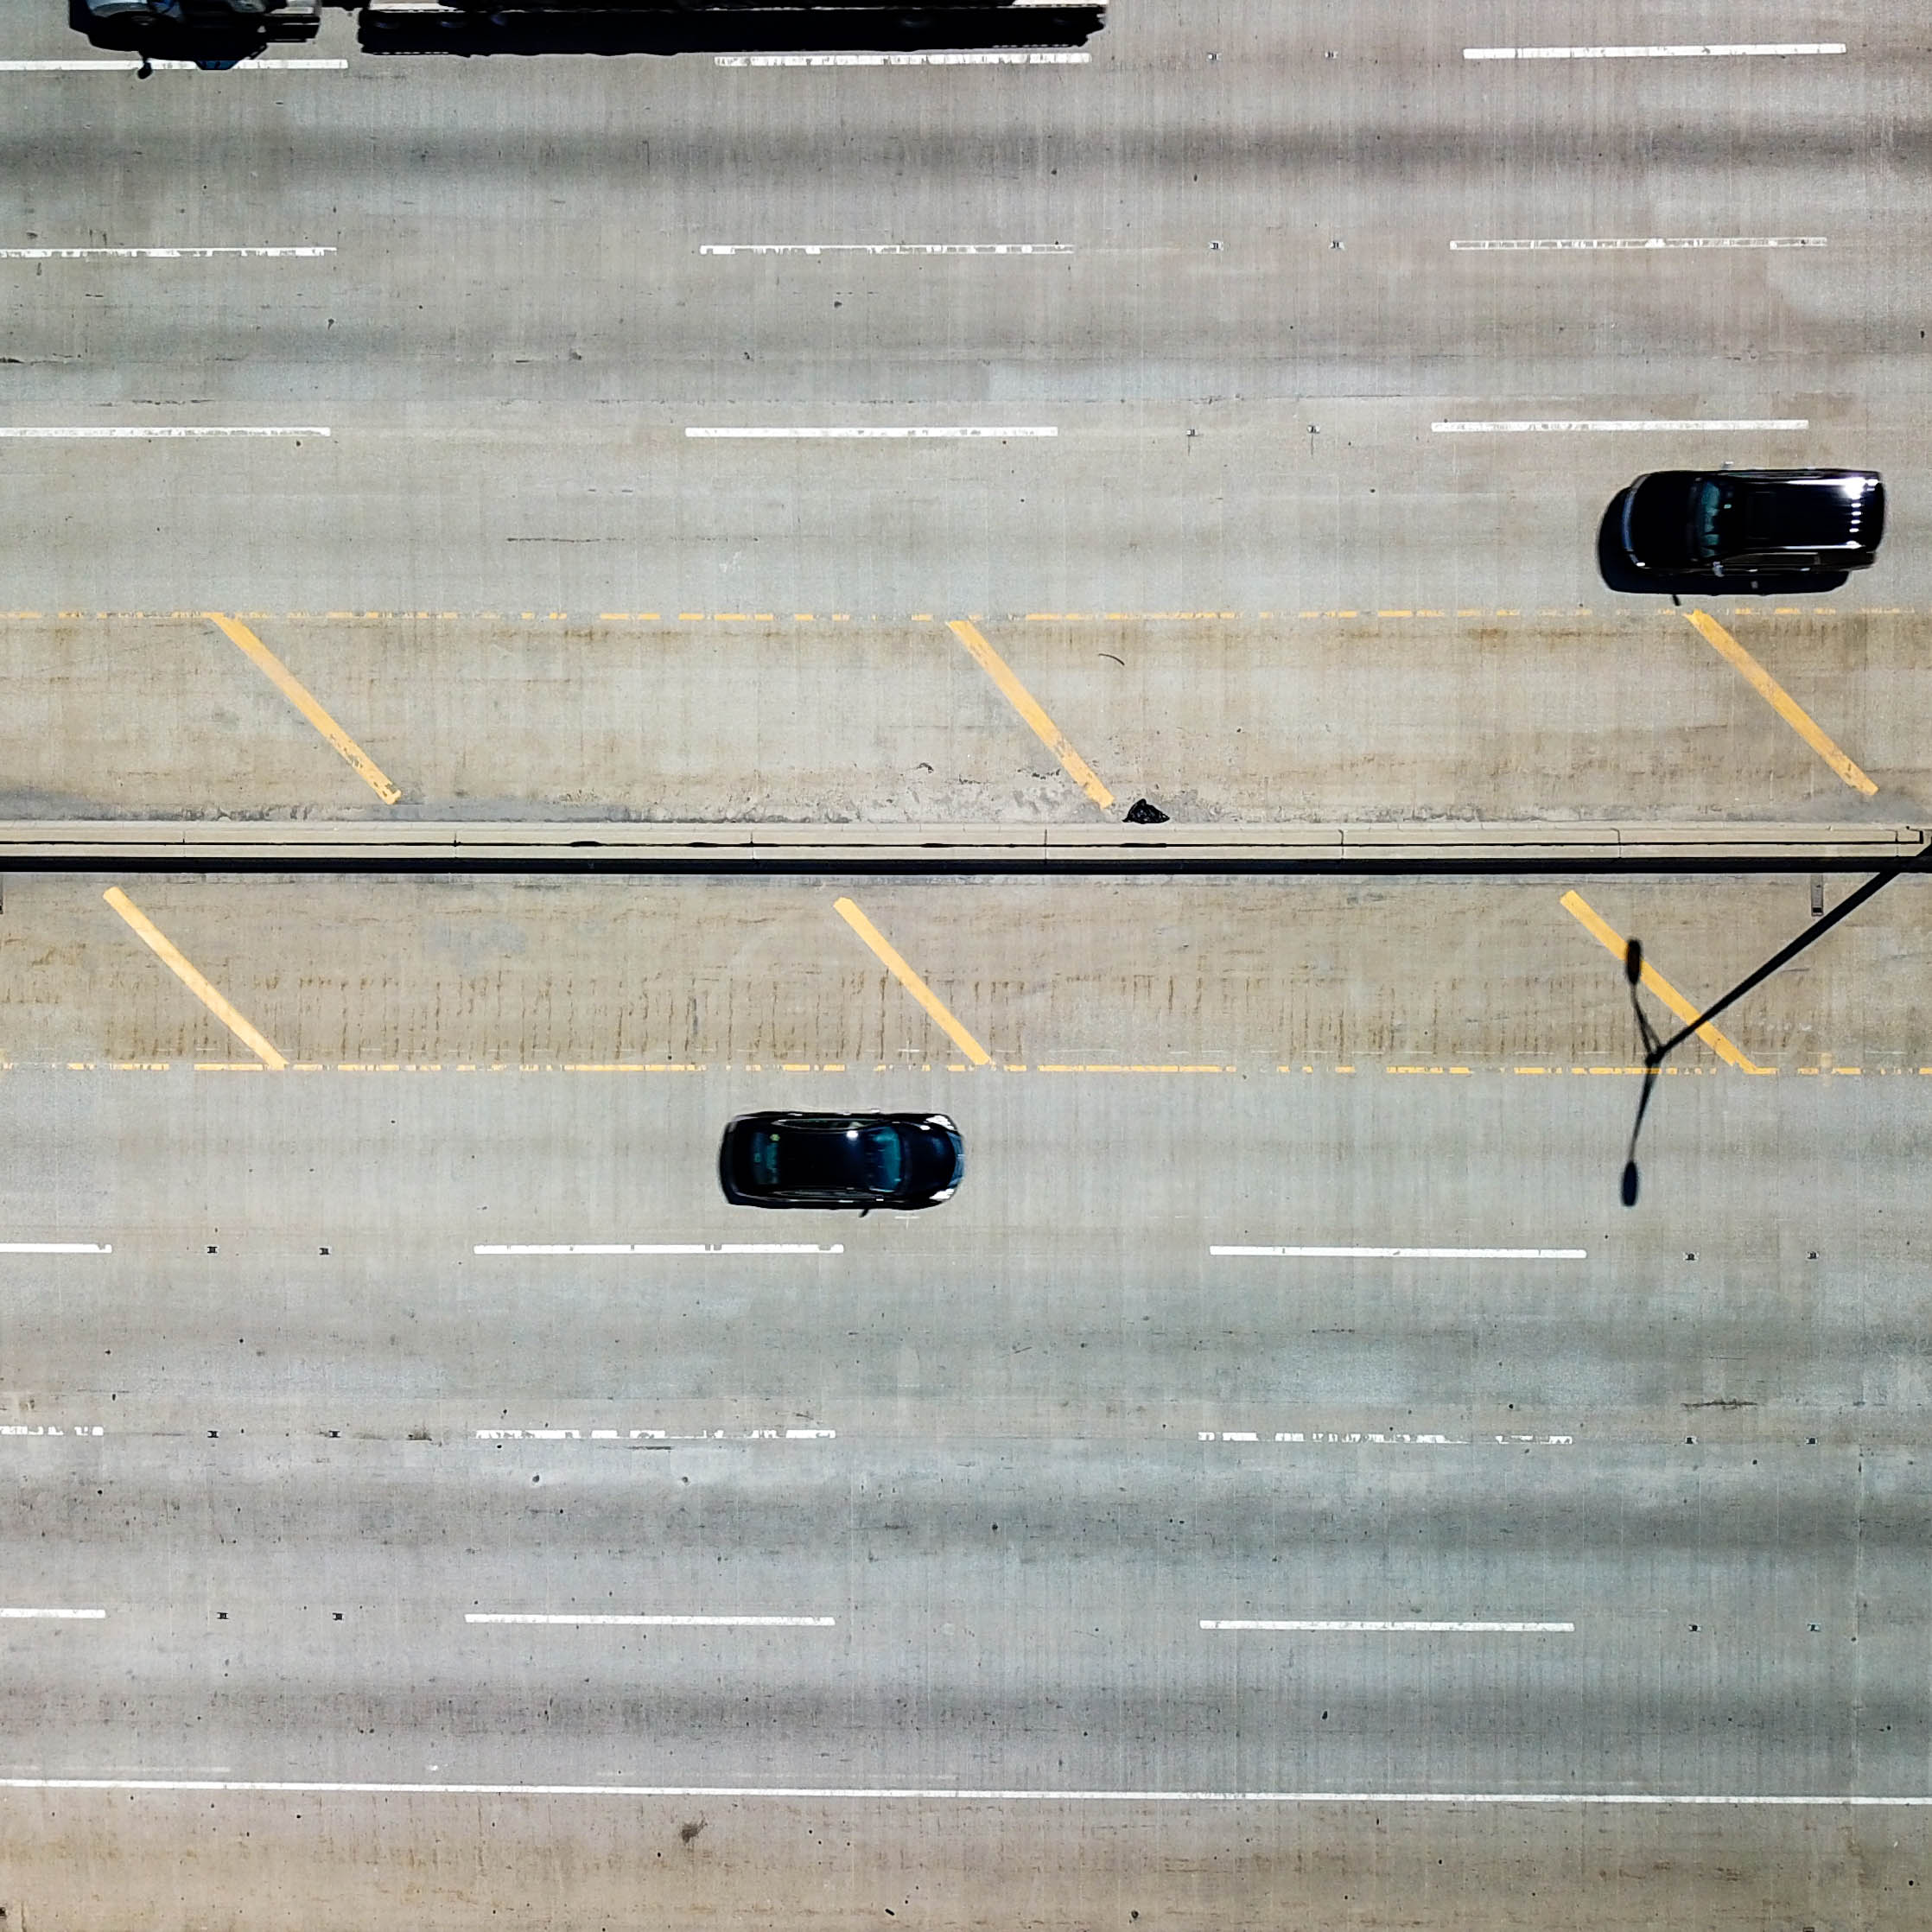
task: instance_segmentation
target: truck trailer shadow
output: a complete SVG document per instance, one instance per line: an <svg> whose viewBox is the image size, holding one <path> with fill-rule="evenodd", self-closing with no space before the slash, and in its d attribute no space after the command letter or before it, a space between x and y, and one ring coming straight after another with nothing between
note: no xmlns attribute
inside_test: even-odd
<svg viewBox="0 0 1932 1932"><path fill-rule="evenodd" d="M939 7L925 10L861 9L842 11L808 8L676 11L527 9L406 10L370 7L359 16L358 42L367 54L473 57L557 54L639 54L959 51L1071 48L1082 44L1104 24L1104 6Z"/></svg>

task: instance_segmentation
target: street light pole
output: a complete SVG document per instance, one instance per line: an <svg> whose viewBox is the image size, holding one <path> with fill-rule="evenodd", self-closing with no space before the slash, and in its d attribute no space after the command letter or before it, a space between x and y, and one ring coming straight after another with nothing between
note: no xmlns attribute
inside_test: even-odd
<svg viewBox="0 0 1932 1932"><path fill-rule="evenodd" d="M1874 875L1845 899L1841 905L1813 925L1668 1038L1660 1039L1636 996L1643 967L1642 942L1633 937L1625 944L1624 973L1644 1049L1644 1075L1622 1177L1621 1197L1624 1207L1635 1207L1640 1190L1640 1173L1636 1157L1637 1141L1663 1060L1679 1046L1903 874L1925 867L1932 859L1932 843L1911 858Z"/></svg>

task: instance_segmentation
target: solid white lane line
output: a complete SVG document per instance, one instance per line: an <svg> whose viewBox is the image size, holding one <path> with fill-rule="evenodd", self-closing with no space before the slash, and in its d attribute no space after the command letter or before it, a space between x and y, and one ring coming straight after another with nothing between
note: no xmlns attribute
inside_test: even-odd
<svg viewBox="0 0 1932 1932"><path fill-rule="evenodd" d="M0 1789L366 1796L761 1800L785 1802L889 1802L1135 1804L1563 1807L1884 1809L1932 1808L1932 1795L1641 1793L1607 1791L1242 1790L1056 1788L724 1786L162 1778L0 1776Z"/></svg>
<svg viewBox="0 0 1932 1932"><path fill-rule="evenodd" d="M480 1624L702 1627L830 1628L836 1626L836 1618L826 1617L750 1615L677 1615L474 1612L466 1614L465 1623Z"/></svg>
<svg viewBox="0 0 1932 1932"><path fill-rule="evenodd" d="M131 427L0 427L0 438L27 440L143 440L213 437L330 437L330 429L313 426Z"/></svg>
<svg viewBox="0 0 1932 1932"><path fill-rule="evenodd" d="M1074 252L1070 244L780 244L701 245L700 255L714 256L800 254L809 256L848 252L877 256L946 256L1066 255Z"/></svg>
<svg viewBox="0 0 1932 1932"><path fill-rule="evenodd" d="M1262 1258L1342 1258L1420 1260L1456 1259L1536 1261L1588 1259L1586 1249L1424 1248L1349 1246L1259 1246L1211 1245L1210 1255L1219 1257Z"/></svg>
<svg viewBox="0 0 1932 1932"><path fill-rule="evenodd" d="M1356 1633L1385 1634L1434 1633L1484 1634L1573 1633L1576 1625L1569 1621L1319 1619L1201 1619L1200 1629L1215 1631Z"/></svg>
<svg viewBox="0 0 1932 1932"><path fill-rule="evenodd" d="M138 72L143 63L137 59L120 60L0 60L0 73L110 73ZM247 60L226 72L245 73L259 71L343 70L349 65L346 58ZM154 72L200 72L194 62L157 59L148 63Z"/></svg>
<svg viewBox="0 0 1932 1932"><path fill-rule="evenodd" d="M54 259L117 258L163 259L207 258L219 257L315 257L334 255L334 246L277 246L226 245L219 246L89 247L48 248L0 248L0 259Z"/></svg>
<svg viewBox="0 0 1932 1932"><path fill-rule="evenodd" d="M102 1620L107 1616L105 1609L91 1608L0 1606L0 1620L45 1619L63 1620Z"/></svg>
<svg viewBox="0 0 1932 1932"><path fill-rule="evenodd" d="M478 1244L472 1249L474 1255L520 1256L595 1255L842 1255L843 1244L771 1242L726 1242L722 1243L659 1243Z"/></svg>
<svg viewBox="0 0 1932 1932"><path fill-rule="evenodd" d="M1006 51L980 51L881 54L855 53L728 54L715 55L715 65L721 67L899 67L976 66L1058 66L1087 64L1091 57L1085 52L1058 50Z"/></svg>
<svg viewBox="0 0 1932 1932"><path fill-rule="evenodd" d="M1514 239L1456 239L1448 243L1452 251L1643 251L1679 250L1764 250L1821 248L1827 245L1827 238L1813 236L1777 237L1687 237L1528 238Z"/></svg>
<svg viewBox="0 0 1932 1932"><path fill-rule="evenodd" d="M724 440L990 439L1057 437L1058 429L1050 426L924 426L732 427L686 427L684 433L688 438Z"/></svg>
<svg viewBox="0 0 1932 1932"><path fill-rule="evenodd" d="M1575 46L1465 48L1463 51L1465 60L1485 61L1663 58L1836 55L1846 53L1846 43L1735 43L1728 44L1680 44L1636 46Z"/></svg>
<svg viewBox="0 0 1932 1932"><path fill-rule="evenodd" d="M0 1242L0 1254L41 1255L87 1254L111 1254L111 1244L77 1242Z"/></svg>
<svg viewBox="0 0 1932 1932"><path fill-rule="evenodd" d="M1557 419L1538 420L1452 420L1431 423L1432 431L1441 434L1625 432L1695 433L1796 431L1808 429L1808 419Z"/></svg>

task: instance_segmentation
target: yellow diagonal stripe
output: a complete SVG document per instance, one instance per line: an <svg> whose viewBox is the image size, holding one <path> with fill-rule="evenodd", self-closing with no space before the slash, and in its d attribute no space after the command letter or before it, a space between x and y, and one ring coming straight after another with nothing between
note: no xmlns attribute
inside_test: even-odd
<svg viewBox="0 0 1932 1932"><path fill-rule="evenodd" d="M1743 645L1719 621L1704 611L1690 610L1682 613L1706 640L1741 673L1755 690L1847 785L1868 797L1876 793L1878 786L1829 737Z"/></svg>
<svg viewBox="0 0 1932 1932"><path fill-rule="evenodd" d="M1560 904L1608 950L1620 961L1625 956L1627 943L1573 889L1562 895ZM1646 958L1641 970L1641 983L1687 1025L1696 1020L1699 1012L1679 991L1654 969ZM1755 1065L1716 1026L1707 1024L1698 1028L1696 1034L1726 1062L1749 1073L1769 1073L1776 1071Z"/></svg>
<svg viewBox="0 0 1932 1932"><path fill-rule="evenodd" d="M402 793L275 654L246 626L219 613L205 613L238 648L249 657L386 804L398 803Z"/></svg>
<svg viewBox="0 0 1932 1932"><path fill-rule="evenodd" d="M834 908L973 1065L980 1066L989 1065L991 1057L961 1024L917 973L849 898L836 899Z"/></svg>
<svg viewBox="0 0 1932 1932"><path fill-rule="evenodd" d="M170 940L137 908L119 887L107 888L103 898L201 1003L271 1070L281 1071L287 1067L286 1058L187 961Z"/></svg>
<svg viewBox="0 0 1932 1932"><path fill-rule="evenodd" d="M1115 799L976 627L967 620L950 620L949 627L1039 738L1047 747L1097 807L1104 810L1111 808Z"/></svg>

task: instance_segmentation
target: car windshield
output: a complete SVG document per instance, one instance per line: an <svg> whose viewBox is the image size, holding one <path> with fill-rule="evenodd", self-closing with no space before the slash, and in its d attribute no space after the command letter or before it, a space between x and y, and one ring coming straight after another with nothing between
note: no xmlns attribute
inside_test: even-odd
<svg viewBox="0 0 1932 1932"><path fill-rule="evenodd" d="M1693 555L1701 560L1713 560L1721 554L1720 522L1728 508L1728 494L1722 484L1708 478L1696 484L1691 497L1691 547Z"/></svg>

